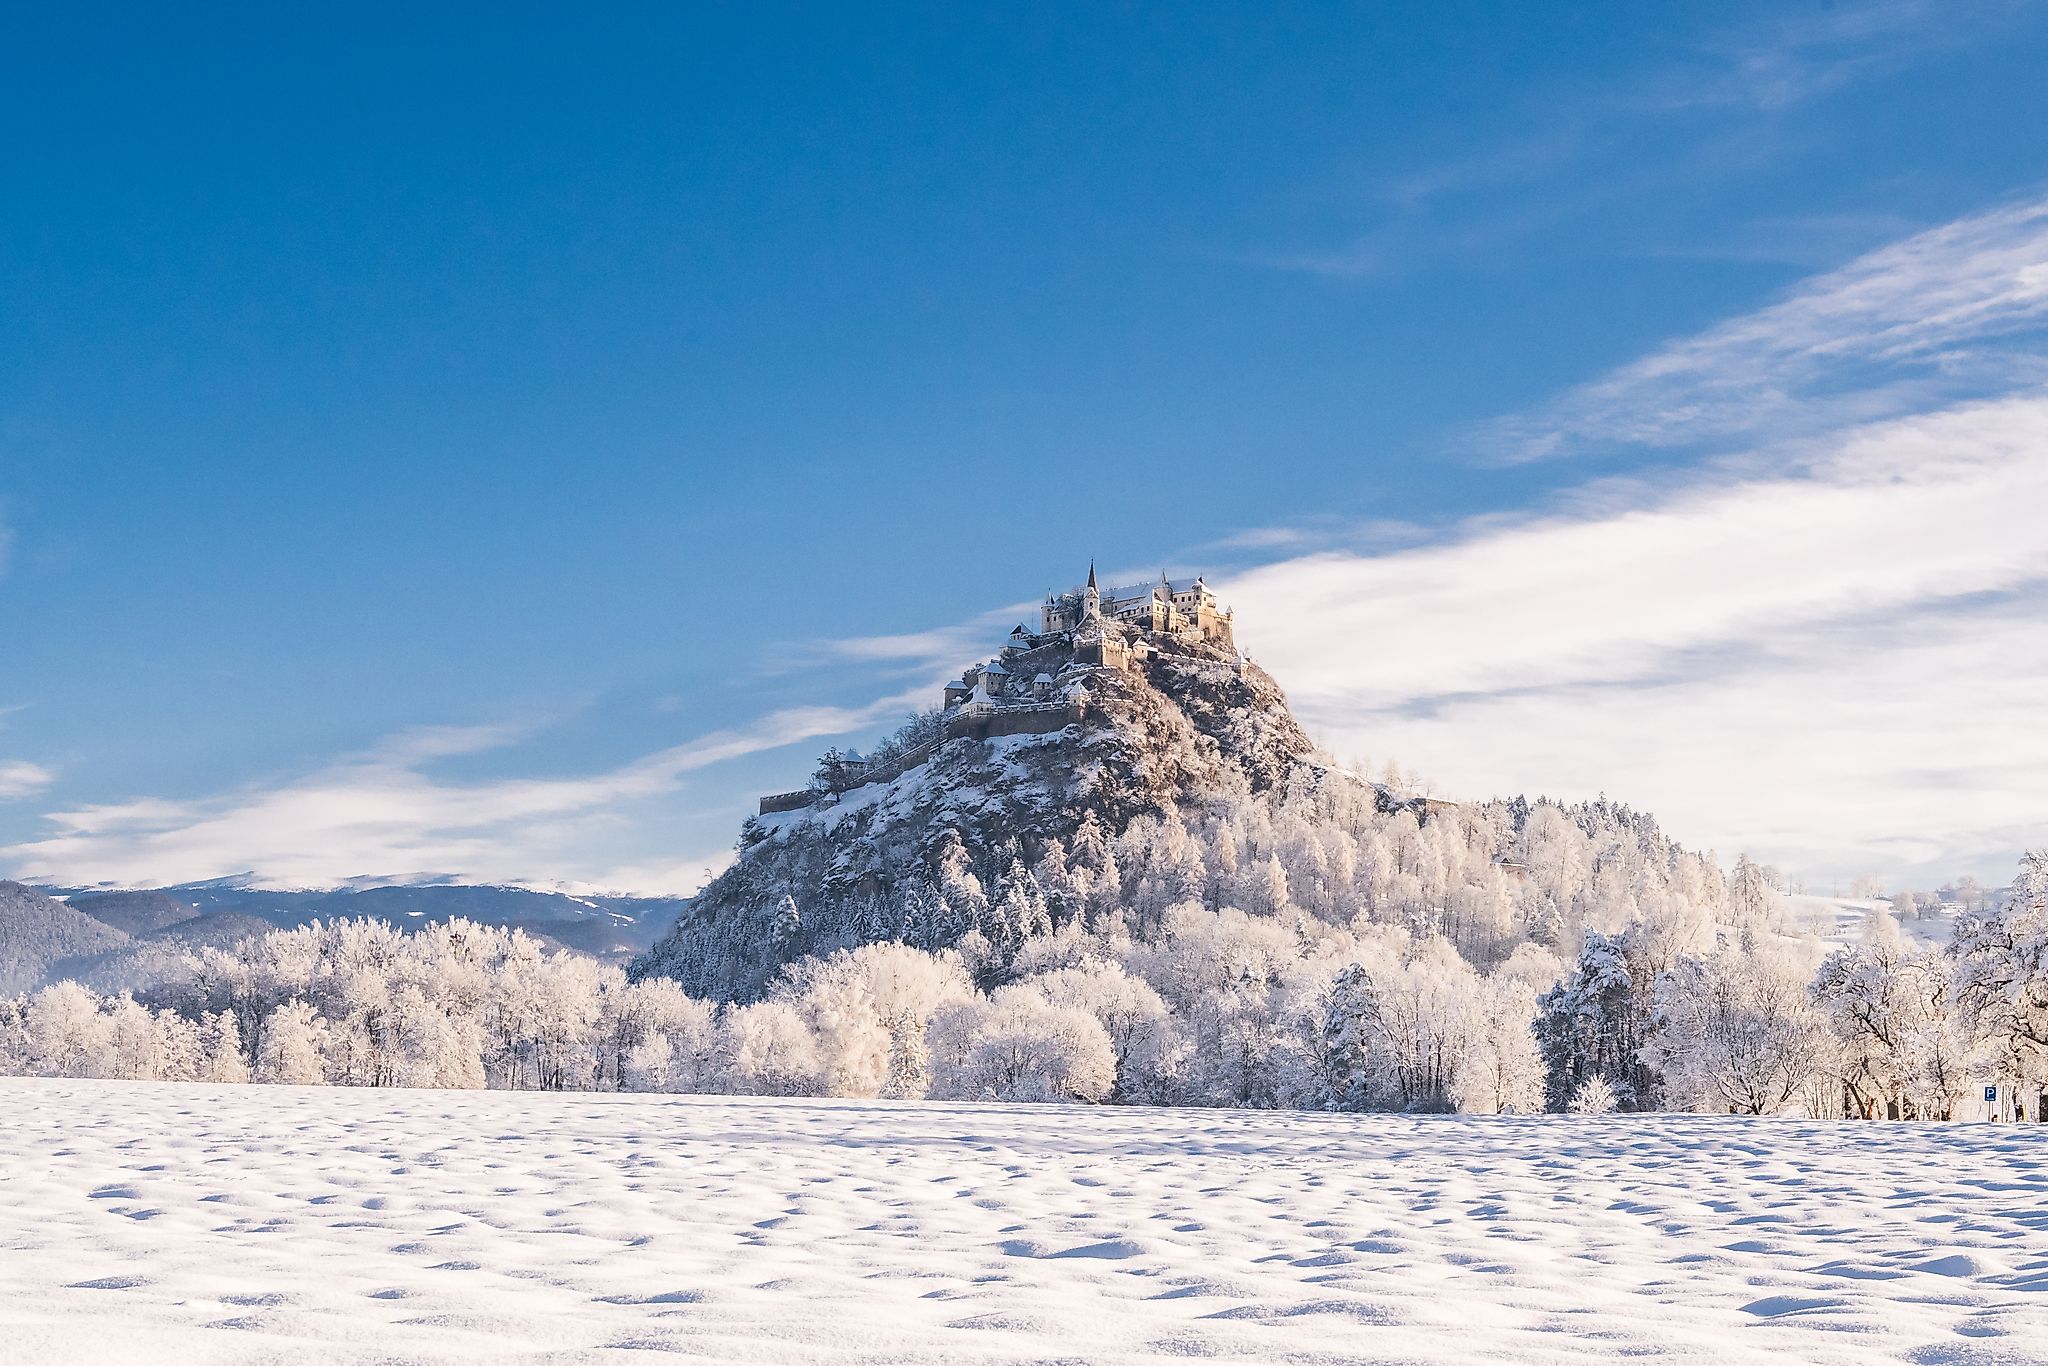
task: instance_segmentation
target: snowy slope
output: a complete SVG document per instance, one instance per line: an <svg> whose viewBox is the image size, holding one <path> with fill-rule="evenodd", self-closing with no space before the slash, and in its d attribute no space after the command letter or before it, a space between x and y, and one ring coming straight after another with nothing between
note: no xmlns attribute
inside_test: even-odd
<svg viewBox="0 0 2048 1366"><path fill-rule="evenodd" d="M1503 1120L594 1095L320 1090L0 1079L0 1360L363 1361L1141 1362L1193 1356L1236 1361L1599 1362L1646 1356L1676 1362L2048 1361L2048 1129L1784 1122L1695 1117Z"/></svg>
<svg viewBox="0 0 2048 1366"><path fill-rule="evenodd" d="M1866 922L1871 915L1892 912L1890 902L1796 894L1785 896L1788 923L1795 930L1806 933L1836 948L1860 943ZM1941 948L1952 939L1959 906L1945 903L1899 923L1903 937L1912 944L1925 948Z"/></svg>
<svg viewBox="0 0 2048 1366"><path fill-rule="evenodd" d="M130 935L69 907L39 891L11 881L0 881L0 996L8 996L42 986L53 964L75 957L112 951L127 943Z"/></svg>

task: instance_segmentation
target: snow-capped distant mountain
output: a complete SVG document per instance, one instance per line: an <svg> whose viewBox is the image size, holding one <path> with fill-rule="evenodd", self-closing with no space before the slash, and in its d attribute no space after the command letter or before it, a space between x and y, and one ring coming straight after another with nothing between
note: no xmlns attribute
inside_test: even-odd
<svg viewBox="0 0 2048 1366"><path fill-rule="evenodd" d="M551 945L618 961L647 948L672 926L688 903L686 899L579 895L526 887L366 880L336 889L278 890L251 886L248 879L228 878L148 890L36 889L20 887L0 897L0 985L16 992L69 976L103 991L140 988L161 981L188 947L224 946L267 929L345 918L373 918L406 927L458 918L527 931Z"/></svg>

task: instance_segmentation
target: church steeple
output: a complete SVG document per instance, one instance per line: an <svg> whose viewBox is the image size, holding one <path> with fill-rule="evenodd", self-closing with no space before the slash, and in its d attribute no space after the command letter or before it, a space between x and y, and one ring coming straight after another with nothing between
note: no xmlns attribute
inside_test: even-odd
<svg viewBox="0 0 2048 1366"><path fill-rule="evenodd" d="M1086 586L1090 589L1097 589L1097 582L1095 566L1091 557L1089 572Z"/></svg>

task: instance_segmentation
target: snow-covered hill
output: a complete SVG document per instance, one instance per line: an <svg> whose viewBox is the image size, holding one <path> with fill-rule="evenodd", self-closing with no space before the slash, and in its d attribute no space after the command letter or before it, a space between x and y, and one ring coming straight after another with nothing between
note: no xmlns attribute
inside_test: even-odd
<svg viewBox="0 0 2048 1366"><path fill-rule="evenodd" d="M801 955L897 936L930 948L948 947L976 924L954 903L919 924L916 889L970 878L994 900L1054 843L1071 849L1085 819L1113 838L1137 816L1197 806L1223 796L1268 792L1296 778L1313 784L1329 776L1273 679L1226 647L1154 636L1155 652L1124 670L1089 666L1072 648L1047 647L1031 656L1078 719L1051 733L945 738L928 760L889 780L855 788L822 804L749 820L736 863L697 896L675 930L635 965L636 973L674 976L696 994L743 999L756 995L783 964ZM1136 636L1110 623L1104 632Z"/></svg>
<svg viewBox="0 0 2048 1366"><path fill-rule="evenodd" d="M123 930L101 922L34 889L15 882L0 882L0 997L34 989L50 978L53 966L73 958L116 951L129 942L130 936Z"/></svg>
<svg viewBox="0 0 2048 1366"><path fill-rule="evenodd" d="M1668 1116L1515 1119L183 1085L0 1079L0 1359L34 1362L654 1361L810 1363L1088 1361L1698 1363L2040 1362L2048 1288L2048 1130L1972 1125L1843 1124Z"/></svg>

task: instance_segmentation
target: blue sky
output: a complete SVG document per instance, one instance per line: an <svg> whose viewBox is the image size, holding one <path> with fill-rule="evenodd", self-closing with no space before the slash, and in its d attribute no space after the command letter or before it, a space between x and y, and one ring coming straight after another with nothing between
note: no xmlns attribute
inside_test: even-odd
<svg viewBox="0 0 2048 1366"><path fill-rule="evenodd" d="M576 17L517 7L22 14L0 63L7 199L0 232L0 870L76 882L154 883L250 870L279 883L419 872L673 890L721 859L754 792L795 785L822 744L869 736L1002 634L1001 613L1086 567L1201 569L1237 593L1246 639L1337 753L1399 759L1454 795L1609 792L1655 810L1688 843L1760 852L1820 886L1870 867L1904 880L2005 875L2019 846L2048 838L2038 723L2048 532L2014 511L2042 489L2048 169L2048 8L1838 4L1521 6L732 8Z"/></svg>

